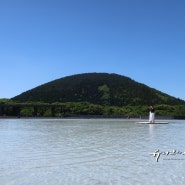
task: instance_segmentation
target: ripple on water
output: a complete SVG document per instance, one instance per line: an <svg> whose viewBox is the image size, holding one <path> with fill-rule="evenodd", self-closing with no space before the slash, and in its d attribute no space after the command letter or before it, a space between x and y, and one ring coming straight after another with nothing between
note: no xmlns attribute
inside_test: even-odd
<svg viewBox="0 0 185 185"><path fill-rule="evenodd" d="M26 184L33 185L37 184L50 185L58 184L93 185L104 184L108 185L147 184L184 184L185 176L183 172L185 160L179 161L166 161L161 158L159 162L156 162L154 157L148 154L158 149L163 150L168 150L176 148L184 151L182 142L185 138L183 131L185 124L179 122L167 125L152 125L152 128L148 125L138 125L131 121L115 120L51 120L9 120L1 121L0 128L0 160L1 164L0 171L0 183L4 185L17 185Z"/></svg>

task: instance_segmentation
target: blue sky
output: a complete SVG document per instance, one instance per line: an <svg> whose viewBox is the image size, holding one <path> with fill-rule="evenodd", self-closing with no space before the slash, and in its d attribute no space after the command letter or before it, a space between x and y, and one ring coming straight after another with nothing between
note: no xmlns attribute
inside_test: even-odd
<svg viewBox="0 0 185 185"><path fill-rule="evenodd" d="M178 98L185 100L185 77L184 73L185 65L185 0L0 0L0 58L1 76L0 81L1 87L0 94L0 98L10 98L44 83L63 77L75 74L91 72L100 72L115 73L129 77L138 82L143 83L151 87Z"/></svg>

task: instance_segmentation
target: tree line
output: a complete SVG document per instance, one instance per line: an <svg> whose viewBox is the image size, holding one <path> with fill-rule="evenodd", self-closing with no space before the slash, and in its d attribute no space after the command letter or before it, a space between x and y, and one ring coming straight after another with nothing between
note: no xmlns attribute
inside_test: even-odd
<svg viewBox="0 0 185 185"><path fill-rule="evenodd" d="M129 105L123 106L116 106L102 105L94 104L87 102L68 102L64 103L56 102L49 105L54 105L55 109L55 116L59 117L85 115L95 115L116 116L147 116L148 114L148 109L149 105L141 105L133 106ZM155 106L156 114L158 116L185 116L185 105L171 105L161 104L157 104L153 106ZM52 116L52 111L51 107L47 106L41 106L47 104L43 102L26 102L25 104L35 105L38 105L37 116L49 117ZM7 104L15 105L16 106L12 107L5 106L3 111L6 116L12 116L16 115L16 111L17 111L15 107L19 105L19 103L6 99L0 99L0 106ZM34 106L22 106L20 109L20 116L26 117L30 117L33 116L34 108ZM24 104L23 102L22 105L24 105Z"/></svg>

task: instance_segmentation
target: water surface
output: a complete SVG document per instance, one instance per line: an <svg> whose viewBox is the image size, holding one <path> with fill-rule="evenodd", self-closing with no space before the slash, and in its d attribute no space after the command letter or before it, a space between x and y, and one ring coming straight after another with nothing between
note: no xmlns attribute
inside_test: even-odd
<svg viewBox="0 0 185 185"><path fill-rule="evenodd" d="M185 155L182 154L166 155L161 154L157 163L155 157L151 154L158 150L161 152L175 151L185 152L185 146L184 144L185 136L184 132L185 128L185 121L170 120L170 124L158 125L151 125L135 124L136 120L102 119L0 119L0 185L54 185L58 184L65 185L131 185L135 184L140 185L151 184L155 185L174 184L180 185L185 183L185 175L184 171L185 159Z"/></svg>

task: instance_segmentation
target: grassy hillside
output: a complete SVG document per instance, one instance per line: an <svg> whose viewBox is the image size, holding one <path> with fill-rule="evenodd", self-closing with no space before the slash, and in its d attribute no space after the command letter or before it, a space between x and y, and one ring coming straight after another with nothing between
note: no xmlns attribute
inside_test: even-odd
<svg viewBox="0 0 185 185"><path fill-rule="evenodd" d="M84 73L86 74L81 74L69 76L52 81L47 83L25 92L11 99L14 101L23 102L30 102L28 101L37 102L45 102L49 103L60 102L64 103L67 102L87 102L100 105L120 106L131 105L141 105L160 104L175 105L184 104L185 102L179 99L178 99L142 84L135 81L127 77L116 74L100 73Z"/></svg>

